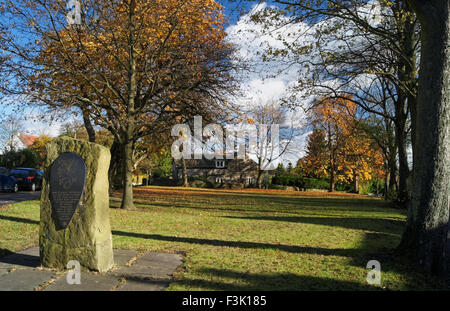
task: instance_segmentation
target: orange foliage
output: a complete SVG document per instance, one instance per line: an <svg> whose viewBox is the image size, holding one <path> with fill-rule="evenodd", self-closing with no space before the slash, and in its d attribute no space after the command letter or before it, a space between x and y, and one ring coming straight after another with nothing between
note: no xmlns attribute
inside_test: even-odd
<svg viewBox="0 0 450 311"><path fill-rule="evenodd" d="M44 159L45 155L45 145L52 140L52 138L44 135L36 139L33 144L30 148L34 150L39 154L41 159Z"/></svg>
<svg viewBox="0 0 450 311"><path fill-rule="evenodd" d="M336 181L347 182L354 181L356 175L363 181L369 180L376 176L379 177L384 177L384 160L382 152L366 134L358 127L357 107L350 97L337 99L323 99L314 105L309 116L310 121L316 130L310 135L309 142L309 148L316 148L314 152L310 151L303 161L307 173L316 177L329 177L333 174Z"/></svg>
<svg viewBox="0 0 450 311"><path fill-rule="evenodd" d="M217 52L232 48L225 40L226 33L223 28L226 22L222 6L213 0L138 0L132 1L102 2L97 9L101 17L94 29L80 27L62 28L57 34L57 41L54 34L42 38L40 55L34 60L44 69L35 73L35 87L50 98L47 102L52 107L68 107L80 105L89 108L95 123L109 129L116 128L119 122L123 128L133 118L136 124L153 124L162 111L179 113L184 107L179 103L186 99L187 92L212 77L216 70L218 76L223 75ZM135 111L130 112L130 97L135 102ZM135 131L149 130L144 126L140 126ZM131 25L136 28L132 38L130 30ZM135 75L135 86L131 86L132 75ZM210 59L213 54L218 59ZM129 7L134 2L135 8ZM136 67L132 74L132 66Z"/></svg>

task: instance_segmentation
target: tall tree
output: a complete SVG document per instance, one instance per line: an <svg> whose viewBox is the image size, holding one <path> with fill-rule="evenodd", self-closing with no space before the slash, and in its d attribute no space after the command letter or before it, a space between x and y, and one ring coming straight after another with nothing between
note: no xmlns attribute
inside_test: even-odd
<svg viewBox="0 0 450 311"><path fill-rule="evenodd" d="M33 143L30 147L38 156L39 158L39 162L38 164L40 169L44 169L45 148L45 145L52 140L52 138L48 136L44 135L43 136L39 136Z"/></svg>
<svg viewBox="0 0 450 311"><path fill-rule="evenodd" d="M311 123L315 130L309 137L308 151L307 156L303 159L306 163L306 170L318 177L324 175L330 179L330 183L329 192L335 191L335 181L353 181L354 185L354 191L359 193L359 180L370 180L374 174L382 175L383 161L384 159L379 149L374 146L374 142L364 132L356 115L357 107L350 99L334 99L324 98L314 104L310 112L309 118Z"/></svg>
<svg viewBox="0 0 450 311"><path fill-rule="evenodd" d="M346 129L353 121L353 116L356 111L356 106L351 101L339 100L335 103L332 99L322 98L316 103L315 103L310 111L309 116L310 121L314 128L321 130L325 133L326 141L326 174L330 181L329 191L332 192L335 190L336 175L341 168L342 160L340 157L342 151L345 146L346 133ZM317 169L321 170L323 166L318 166Z"/></svg>
<svg viewBox="0 0 450 311"><path fill-rule="evenodd" d="M23 125L23 121L13 115L10 115L1 120L0 126L0 147L4 152L8 152L16 150L18 136L24 129Z"/></svg>
<svg viewBox="0 0 450 311"><path fill-rule="evenodd" d="M66 25L65 0L29 0L7 1L7 16L11 16L10 35L5 41L7 52L13 56L9 66L15 70L18 92L26 94L38 103L43 103L51 109L77 106L84 112L88 111L90 119L98 125L109 130L114 137L123 159L123 190L122 209L133 208L132 176L134 155L136 144L142 137L167 131L177 121L177 117L187 112L201 114L211 108L211 102L219 110L224 102L224 95L230 91L233 83L230 73L233 67L231 60L232 46L225 42L224 19L221 6L212 0L167 0L146 1L142 0L112 1L88 0L80 1L82 14L79 25ZM201 103L208 103L208 108Z"/></svg>
<svg viewBox="0 0 450 311"><path fill-rule="evenodd" d="M397 192L398 188L397 179L397 173L398 169L397 162L397 146L395 142L395 138L393 126L393 121L389 118L385 117L369 116L362 125L362 129L375 143L383 155L385 163L384 167L385 175L385 200L392 199L393 194Z"/></svg>
<svg viewBox="0 0 450 311"><path fill-rule="evenodd" d="M253 154L257 161L258 167L258 171L256 184L261 190L263 183L263 177L265 172L275 169L274 165L280 161L282 156L293 151L291 142L296 134L295 126L294 122L289 122L288 110L282 107L273 99L266 101L260 99L256 102L252 103L245 113L245 119L249 124L257 125L258 136L256 139L256 145ZM273 135L278 135L281 139L278 145L274 139ZM278 126L278 132L275 130Z"/></svg>
<svg viewBox="0 0 450 311"><path fill-rule="evenodd" d="M384 163L385 159L383 154L375 142L364 130L365 121L354 118L353 123L345 129L344 135L345 135L344 147L341 151L340 155L342 167L342 171L347 180L353 182L353 193L359 193L359 187L360 181L366 181L371 179L374 177L382 178L385 174L384 169Z"/></svg>
<svg viewBox="0 0 450 311"><path fill-rule="evenodd" d="M450 149L449 145L450 137L450 2L446 0L410 0L417 13L422 27L421 42L421 57L415 138L416 142L415 152L417 161L414 166L413 179L413 193L407 221L407 227L402 239L401 247L409 252L417 263L430 273L444 277L448 276L450 253L448 244L450 188Z"/></svg>
<svg viewBox="0 0 450 311"><path fill-rule="evenodd" d="M301 160L304 164L304 168L306 173L311 177L318 178L323 178L327 176L328 159L327 156L327 144L325 131L316 127L309 135L307 141L306 152L306 156Z"/></svg>

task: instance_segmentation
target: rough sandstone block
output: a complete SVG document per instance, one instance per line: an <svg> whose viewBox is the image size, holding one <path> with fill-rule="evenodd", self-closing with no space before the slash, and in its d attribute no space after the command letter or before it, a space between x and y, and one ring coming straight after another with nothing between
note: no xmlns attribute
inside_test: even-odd
<svg viewBox="0 0 450 311"><path fill-rule="evenodd" d="M110 270L114 266L111 230L109 216L109 195L108 170L111 156L108 149L99 145L69 138L58 138L46 145L46 154L43 186L41 196L39 241L41 264L45 267L51 268L64 269L69 261L77 259L83 267L93 270L103 272ZM53 211L50 199L50 168L52 164L61 154L67 152L77 153L85 162L87 170L86 181L84 191L77 209L70 223L66 229L60 229L57 223L55 212Z"/></svg>

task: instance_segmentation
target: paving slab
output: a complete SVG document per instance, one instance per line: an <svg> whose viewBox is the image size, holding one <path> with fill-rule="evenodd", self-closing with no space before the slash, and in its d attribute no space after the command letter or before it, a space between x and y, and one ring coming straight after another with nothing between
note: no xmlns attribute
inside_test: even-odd
<svg viewBox="0 0 450 311"><path fill-rule="evenodd" d="M8 273L10 271L7 269L0 269L0 277Z"/></svg>
<svg viewBox="0 0 450 311"><path fill-rule="evenodd" d="M36 268L40 267L39 248L35 248L27 249L27 250L0 258L0 268L7 269L15 268L19 269L32 268Z"/></svg>
<svg viewBox="0 0 450 311"><path fill-rule="evenodd" d="M132 250L128 250L114 249L114 261L116 265L123 266L127 263L133 258L137 256L138 252L139 251Z"/></svg>
<svg viewBox="0 0 450 311"><path fill-rule="evenodd" d="M51 271L38 270L26 269L21 270L16 270L0 277L0 291L33 291L37 287L47 282L56 277L56 273Z"/></svg>
<svg viewBox="0 0 450 311"><path fill-rule="evenodd" d="M94 274L85 272L81 272L81 277L80 282L82 283L78 285L76 284L71 285L67 283L66 274L65 274L56 281L44 290L47 291L109 291L119 284L119 278L113 276L105 275Z"/></svg>
<svg viewBox="0 0 450 311"><path fill-rule="evenodd" d="M163 291L169 285L169 281L167 280L153 280L127 279L125 284L124 284L120 287L115 290L117 291Z"/></svg>
<svg viewBox="0 0 450 311"><path fill-rule="evenodd" d="M127 278L135 278L142 279L140 278L157 279L171 279L173 273L182 263L182 257L177 254L171 254L163 253L149 252L138 258L130 267L124 266L113 272L114 275L118 275Z"/></svg>
<svg viewBox="0 0 450 311"><path fill-rule="evenodd" d="M24 250L20 252L17 253L19 254L32 256L39 257L39 247L35 247L31 248Z"/></svg>
<svg viewBox="0 0 450 311"><path fill-rule="evenodd" d="M31 291L51 280L57 279L44 290L49 291L109 291L113 289L120 291L160 291L165 289L169 284L173 273L182 263L182 256L175 254L149 252L137 258L129 267L124 266L139 254L134 250L114 250L115 264L119 266L117 270L103 274L81 271L81 285L68 285L66 278L67 272L62 274L54 271L38 269L40 267L39 248L35 247L1 258L0 259L0 291L4 290L17 291ZM13 268L12 272L8 272Z"/></svg>

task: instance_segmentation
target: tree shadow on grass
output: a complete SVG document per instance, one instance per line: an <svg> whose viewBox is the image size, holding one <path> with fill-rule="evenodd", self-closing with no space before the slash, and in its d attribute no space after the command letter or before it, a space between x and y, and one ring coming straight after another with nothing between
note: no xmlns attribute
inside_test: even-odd
<svg viewBox="0 0 450 311"><path fill-rule="evenodd" d="M262 273L258 274L237 272L232 270L209 268L197 270L199 273L211 276L206 280L185 278L173 281L173 285L180 285L184 287L199 288L206 290L219 290L240 291L259 290L284 291L315 290L319 291L328 290L338 291L341 290L380 290L380 287L371 286L363 282L355 282L338 280L330 278L325 278L313 276L298 275L291 273ZM212 280L215 278L220 279L231 279L233 283Z"/></svg>
<svg viewBox="0 0 450 311"><path fill-rule="evenodd" d="M404 289L412 290L423 289L445 289L445 285L436 278L424 274L405 257L397 253L395 249L383 247L385 240L393 236L383 233L365 233L363 240L358 248L346 249L331 249L325 248L253 242L235 241L168 236L153 234L146 234L117 231L113 231L114 235L157 240L162 241L184 243L222 247L232 247L244 249L272 249L292 253L325 256L335 256L348 257L348 265L366 269L367 263L371 260L378 260L381 264L382 273L391 272L396 273L403 281ZM233 290L280 289L280 282L287 278L289 285L284 289L288 289L331 290L361 290L374 289L365 285L365 279L361 283L343 282L332 279L327 279L311 276L300 276L290 273L279 275L256 275L253 282L250 286L234 285L213 282L205 280L185 279L176 281L177 283L188 286L224 290ZM235 273L233 270L228 273Z"/></svg>
<svg viewBox="0 0 450 311"><path fill-rule="evenodd" d="M138 209L145 211L152 206L166 208L188 209L199 210L223 212L263 213L277 213L296 214L308 211L317 212L319 207L321 212L376 212L382 209L386 209L391 208L384 202L380 202L373 200L369 202L369 206L364 206L364 203L368 204L368 200L322 199L288 198L284 199L275 199L271 198L270 201L272 206L265 208L267 202L266 199L258 198L261 202L246 203L242 202L235 204L238 199L225 204L221 204L221 207L215 207L203 202L192 201L188 204L182 204L174 202L162 203L164 202L153 201L140 198L136 198L134 201ZM120 202L113 202L110 208L119 208ZM224 208L223 205L227 206L240 206L236 208ZM204 207L198 206L203 203L209 207ZM395 211L405 215L404 211ZM277 206L275 209L273 205ZM256 206L259 208L254 208Z"/></svg>
<svg viewBox="0 0 450 311"><path fill-rule="evenodd" d="M9 221L19 222L27 224L35 224L39 225L40 222L38 221L33 220L29 219L15 217L0 215L0 220L4 220Z"/></svg>
<svg viewBox="0 0 450 311"><path fill-rule="evenodd" d="M282 210L280 209L276 210L272 209L258 209L252 208L253 204L239 204L240 207L245 206L249 206L246 209L242 208L235 208L213 207L202 207L194 205L178 204L167 203L155 202L145 202L141 200L135 200L135 203L147 206L145 207L137 207L144 211L149 209L148 205L158 207L167 208L188 209L209 211L226 212L230 212L253 213L281 213L294 214L297 212L302 212L302 211L286 209Z"/></svg>
<svg viewBox="0 0 450 311"><path fill-rule="evenodd" d="M214 239L192 238L188 237L168 236L153 234L149 234L126 232L114 230L112 231L113 235L156 240L161 241L195 244L222 247L231 247L245 249L261 249L259 250L269 249L278 250L291 253L308 254L328 256L335 256L354 257L361 253L362 249L331 249L315 247L309 247L290 245L255 242L239 241L231 241ZM377 234L381 240L383 234Z"/></svg>
<svg viewBox="0 0 450 311"><path fill-rule="evenodd" d="M405 220L391 219L386 219L363 217L328 217L292 216L222 216L225 218L234 219L266 221L273 221L288 222L309 224L331 226L357 230L364 230L385 233L396 234L401 231L405 223Z"/></svg>
<svg viewBox="0 0 450 311"><path fill-rule="evenodd" d="M219 193L208 193L208 198L215 199L225 202L240 202L239 206L246 205L250 207L256 205L264 207L268 200L274 205L282 206L286 210L292 211L299 210L317 210L318 207L322 211L360 211L364 212L371 211L375 211L381 209L392 208L388 202L371 198L338 197L334 198L326 197L310 197L297 195L282 197L275 194L254 193L256 194L230 192L227 194L223 192ZM137 194L134 199L138 203L171 207L192 208L199 208L201 207L181 205L178 202L187 199L184 197L178 197L177 202L164 203L150 201L151 197L140 196ZM201 192L197 194L189 195L190 202L198 202L197 198L201 198L206 194ZM396 211L406 215L406 211L400 210ZM248 200L252 204L245 204ZM269 211L263 209L259 211ZM176 194L173 198L177 198Z"/></svg>

